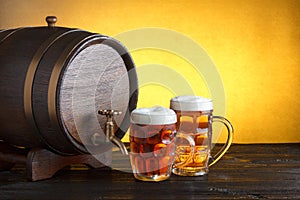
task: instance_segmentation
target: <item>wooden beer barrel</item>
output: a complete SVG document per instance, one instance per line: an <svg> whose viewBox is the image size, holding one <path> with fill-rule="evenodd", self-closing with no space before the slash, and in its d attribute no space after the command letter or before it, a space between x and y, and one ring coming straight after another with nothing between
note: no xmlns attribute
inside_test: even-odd
<svg viewBox="0 0 300 200"><path fill-rule="evenodd" d="M122 44L110 37L98 34L91 33L83 30L53 26L56 21L56 17L47 17L48 26L42 27L27 27L0 31L0 140L13 145L31 148L36 147L47 148L63 155L72 155L80 153L90 153L89 148L93 148L101 152L108 148L106 144L96 144L93 140L95 134L104 136L106 117L98 115L98 110L105 109L112 109L122 111L121 115L114 117L117 127L115 134L121 140L129 126L129 114L136 106L138 94L137 77L134 64L129 53Z"/></svg>

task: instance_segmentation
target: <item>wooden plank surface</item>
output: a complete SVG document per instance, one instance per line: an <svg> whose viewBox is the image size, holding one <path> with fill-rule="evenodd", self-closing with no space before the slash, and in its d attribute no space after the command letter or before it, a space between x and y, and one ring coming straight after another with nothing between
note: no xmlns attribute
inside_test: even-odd
<svg viewBox="0 0 300 200"><path fill-rule="evenodd" d="M128 158L123 156L119 152L114 152L112 169L107 167L99 169L85 170L78 170L80 166L76 166L74 170L65 169L58 172L52 179L35 182L26 181L25 166L19 165L15 166L12 171L4 171L0 172L0 199L69 199L89 199L93 200L108 199L300 199L300 144L253 144L251 145L233 145L221 160L211 168L208 175L200 177L182 177L173 175L166 181L155 183L143 182L135 180L132 174L128 173L130 169Z"/></svg>

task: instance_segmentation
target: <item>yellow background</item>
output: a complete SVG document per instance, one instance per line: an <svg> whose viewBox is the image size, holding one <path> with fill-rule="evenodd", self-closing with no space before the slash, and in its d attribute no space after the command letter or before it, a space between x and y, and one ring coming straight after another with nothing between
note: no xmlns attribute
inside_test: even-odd
<svg viewBox="0 0 300 200"><path fill-rule="evenodd" d="M45 25L45 15L56 15L58 19L57 26L74 27L111 36L119 34L125 31L147 27L156 27L174 30L187 36L194 40L205 49L214 62L222 79L226 96L226 117L233 123L235 130L234 143L241 143L300 142L300 125L299 121L300 99L300 0L211 0L185 1L181 0L167 1L158 0L152 1L128 0L124 1L114 0L48 0L0 0L0 29L7 29L16 27ZM192 85L197 95L210 97L207 88L199 88L198 82L204 82L197 77L193 77L193 72L183 69L188 64L174 56L162 51L146 50L131 52L137 67L149 63L156 63L176 68L184 74ZM168 90L158 85L149 85L140 88L140 96L139 107L157 104L167 106L168 100L173 94Z"/></svg>

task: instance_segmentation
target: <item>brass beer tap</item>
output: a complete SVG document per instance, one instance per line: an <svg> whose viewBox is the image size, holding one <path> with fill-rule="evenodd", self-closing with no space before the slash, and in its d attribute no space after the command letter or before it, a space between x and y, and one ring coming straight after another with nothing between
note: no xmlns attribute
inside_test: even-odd
<svg viewBox="0 0 300 200"><path fill-rule="evenodd" d="M105 130L106 140L107 144L108 142L112 142L117 146L118 146L120 150L123 155L128 155L128 152L125 146L121 140L117 137L115 135L114 125L113 118L114 115L119 115L123 113L121 111L111 110L100 110L99 109L98 114L107 116L107 121L105 125Z"/></svg>

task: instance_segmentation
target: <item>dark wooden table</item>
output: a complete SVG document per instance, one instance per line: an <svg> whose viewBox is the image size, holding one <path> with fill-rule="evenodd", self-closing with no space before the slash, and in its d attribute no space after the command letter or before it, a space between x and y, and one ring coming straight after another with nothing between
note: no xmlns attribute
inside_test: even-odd
<svg viewBox="0 0 300 200"><path fill-rule="evenodd" d="M0 172L0 199L54 199L61 200L66 199L70 200L75 199L95 200L106 199L300 199L300 144L261 144L257 145L233 145L225 156L215 165L210 170L208 175L201 177L181 177L174 175L166 181L155 183L136 181L131 173L125 172L130 170L130 166L127 158L114 151L114 155L112 169L107 167L99 169L83 170L73 170L65 169L61 170L51 179L34 182L27 181L24 166L20 165L15 166L11 171L4 171Z"/></svg>

